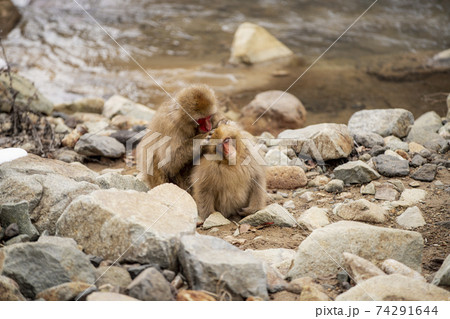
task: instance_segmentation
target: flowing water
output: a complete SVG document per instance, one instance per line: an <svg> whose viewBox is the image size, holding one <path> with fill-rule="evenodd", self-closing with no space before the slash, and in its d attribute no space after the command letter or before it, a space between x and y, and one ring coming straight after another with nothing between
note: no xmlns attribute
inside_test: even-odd
<svg viewBox="0 0 450 319"><path fill-rule="evenodd" d="M233 35L239 24L247 21L257 23L267 29L306 61L313 61L372 4L373 0L305 0L211 1L193 0L186 1L130 0L39 0L25 1L14 1L25 5L20 8L23 17L21 22L8 36L4 42L11 64L34 82L40 90L55 102L67 102L83 96L108 96L118 93L148 105L156 104L166 95L155 82L156 81L170 92L189 82L208 82L218 90L226 91L237 85L242 85L242 72L252 74L251 70L237 71L222 64L228 59ZM326 54L323 61L334 60L344 64L364 60L367 56L396 54L402 52L440 51L450 47L450 0L379 0ZM258 81L256 77L249 81Z"/></svg>

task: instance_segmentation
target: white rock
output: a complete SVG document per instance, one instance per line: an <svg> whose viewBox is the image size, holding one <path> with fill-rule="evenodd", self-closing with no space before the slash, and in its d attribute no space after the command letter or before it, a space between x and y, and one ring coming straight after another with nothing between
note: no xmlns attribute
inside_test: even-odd
<svg viewBox="0 0 450 319"><path fill-rule="evenodd" d="M278 149L269 149L265 156L265 161L268 166L287 166L290 161L289 157L281 151Z"/></svg>
<svg viewBox="0 0 450 319"><path fill-rule="evenodd" d="M410 229L420 227L425 225L426 223L420 210L417 206L406 208L405 212L396 218L396 222L401 226L406 229Z"/></svg>
<svg viewBox="0 0 450 319"><path fill-rule="evenodd" d="M412 205L416 204L424 200L425 200L427 194L425 190L419 189L405 189L402 193L400 199L400 201L406 202Z"/></svg>
<svg viewBox="0 0 450 319"><path fill-rule="evenodd" d="M352 201L336 206L333 210L334 213L340 217L347 220L362 221L366 222L383 223L386 219L387 211L381 207L364 199L358 199L360 200Z"/></svg>
<svg viewBox="0 0 450 319"><path fill-rule="evenodd" d="M213 212L212 214L208 216L204 222L202 227L206 230L215 227L217 227L227 225L232 223L221 214L222 213L217 212Z"/></svg>
<svg viewBox="0 0 450 319"><path fill-rule="evenodd" d="M265 61L277 58L288 57L293 55L292 51L274 37L266 30L256 24L245 22L239 26L234 36L231 51L230 63L246 63L251 64Z"/></svg>
<svg viewBox="0 0 450 319"><path fill-rule="evenodd" d="M149 121L154 117L155 111L142 104L136 103L122 96L118 95L114 95L105 102L103 110L103 115L111 120L115 115L124 115L142 120Z"/></svg>
<svg viewBox="0 0 450 319"><path fill-rule="evenodd" d="M303 225L309 229L311 231L316 229L327 225L330 223L327 216L327 210L319 207L313 206L301 214L301 215L297 220L299 224Z"/></svg>
<svg viewBox="0 0 450 319"><path fill-rule="evenodd" d="M420 273L401 263L393 259L387 259L382 263L381 268L386 274L398 274L416 279L426 282L426 280Z"/></svg>
<svg viewBox="0 0 450 319"><path fill-rule="evenodd" d="M248 249L244 250L250 253L256 258L267 263L267 264L276 269L283 275L285 276L289 270L290 267L295 255L295 250L291 249L279 248L273 248L269 249L258 250Z"/></svg>

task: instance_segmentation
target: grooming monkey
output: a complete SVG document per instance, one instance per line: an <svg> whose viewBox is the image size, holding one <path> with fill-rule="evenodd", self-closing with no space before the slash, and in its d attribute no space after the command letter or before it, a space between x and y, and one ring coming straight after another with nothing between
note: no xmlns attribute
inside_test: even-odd
<svg viewBox="0 0 450 319"><path fill-rule="evenodd" d="M172 182L184 189L188 188L189 178L192 167L193 138L203 138L218 122L223 120L223 115L218 112L216 98L212 89L205 85L193 85L180 91L175 97L176 103L172 100L165 103L158 109L149 126L150 132L142 139L137 148L138 167L141 172L140 177L151 188L164 183ZM146 158L149 154L153 158Z"/></svg>
<svg viewBox="0 0 450 319"><path fill-rule="evenodd" d="M222 124L212 132L209 145L204 147L204 155L200 160L200 164L193 167L191 178L193 185L193 197L197 204L200 218L204 220L213 212L217 211L227 218L231 216L246 216L256 212L266 206L266 192L265 169L253 157L243 142L243 138L247 138L247 134L236 127L231 125ZM211 154L216 154L214 159L209 158Z"/></svg>

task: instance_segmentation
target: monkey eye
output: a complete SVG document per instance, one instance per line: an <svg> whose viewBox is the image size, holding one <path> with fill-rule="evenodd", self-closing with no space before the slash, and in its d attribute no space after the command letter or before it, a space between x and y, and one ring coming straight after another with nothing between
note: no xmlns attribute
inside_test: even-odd
<svg viewBox="0 0 450 319"><path fill-rule="evenodd" d="M228 143L230 141L230 137L228 137L224 139L223 142L224 143Z"/></svg>

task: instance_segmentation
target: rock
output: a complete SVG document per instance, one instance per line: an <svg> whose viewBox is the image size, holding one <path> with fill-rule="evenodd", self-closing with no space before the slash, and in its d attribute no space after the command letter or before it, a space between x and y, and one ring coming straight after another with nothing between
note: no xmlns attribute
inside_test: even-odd
<svg viewBox="0 0 450 319"><path fill-rule="evenodd" d="M22 243L29 242L31 238L26 234L22 234L14 237L5 242L5 246L13 245L18 243Z"/></svg>
<svg viewBox="0 0 450 319"><path fill-rule="evenodd" d="M436 133L442 126L442 122L440 117L434 110L429 112L425 113L417 119L415 121L410 130L406 139L409 142L415 142L423 145L428 141L435 137L440 136Z"/></svg>
<svg viewBox="0 0 450 319"><path fill-rule="evenodd" d="M241 300L251 296L260 297L264 299L268 299L266 284L266 275L264 271L263 264L249 253L244 252L230 244L216 237L199 235L197 236L183 236L181 239L181 247L179 253L179 259L183 269L183 273L192 289L209 291L220 295L224 292L228 292L234 300Z"/></svg>
<svg viewBox="0 0 450 319"><path fill-rule="evenodd" d="M283 207L286 209L295 209L295 205L294 201L290 200L289 200L287 201L283 204Z"/></svg>
<svg viewBox="0 0 450 319"><path fill-rule="evenodd" d="M53 103L43 96L41 92L34 86L32 82L16 73L11 72L12 82L12 89L18 93L15 96L14 102L17 107L39 113L43 113L49 115L53 112ZM12 99L11 91L9 88L10 84L10 80L6 72L0 73L0 89L2 102L0 105L0 111L7 112L7 113L11 111Z"/></svg>
<svg viewBox="0 0 450 319"><path fill-rule="evenodd" d="M54 110L57 112L62 112L68 114L72 114L76 112L84 112L102 114L105 101L102 98L96 97L87 98L83 98L70 103L62 103L55 106Z"/></svg>
<svg viewBox="0 0 450 319"><path fill-rule="evenodd" d="M366 154L362 154L359 158L359 160L364 161L362 162L366 162L368 161L372 158L370 154L368 153L364 153Z"/></svg>
<svg viewBox="0 0 450 319"><path fill-rule="evenodd" d="M2 262L0 265L0 274L14 279L19 285L22 294L29 298L34 298L36 294L44 290L57 285L72 281L79 281L91 284L95 281L94 269L86 255L77 249L70 246L60 246L53 244L36 242L38 243L24 243L7 246L0 250L0 259Z"/></svg>
<svg viewBox="0 0 450 319"><path fill-rule="evenodd" d="M13 223L6 227L4 234L5 239L12 238L18 235L19 235L20 231L18 225L15 223Z"/></svg>
<svg viewBox="0 0 450 319"><path fill-rule="evenodd" d="M314 230L330 224L330 223L327 216L327 210L319 207L313 206L301 214L297 221L299 224L304 226L309 230Z"/></svg>
<svg viewBox="0 0 450 319"><path fill-rule="evenodd" d="M415 270L419 270L421 265L423 245L423 240L420 233L374 226L352 221L341 221L315 230L302 242L298 248L292 269L288 272L288 277L295 278L306 276L318 277L323 276L335 275L343 262L343 252L348 252L357 255L370 261L376 264L386 259L391 258L402 262Z"/></svg>
<svg viewBox="0 0 450 319"><path fill-rule="evenodd" d="M87 129L89 133L97 135L105 135L104 133L106 132L109 125L109 122L106 120L102 120L98 121L85 121L83 124Z"/></svg>
<svg viewBox="0 0 450 319"><path fill-rule="evenodd" d="M127 132L123 130L128 130L133 128L136 126L142 126L146 128L150 122L149 120L144 120L137 118L129 116L123 115L115 115L111 120L111 127L116 128L114 129L122 130L122 132ZM138 143L137 140L136 143Z"/></svg>
<svg viewBox="0 0 450 319"><path fill-rule="evenodd" d="M323 175L319 175L315 177L315 178L308 182L308 187L318 187L326 185L330 180L329 178Z"/></svg>
<svg viewBox="0 0 450 319"><path fill-rule="evenodd" d="M307 191L300 195L300 198L305 200L307 202L312 202L310 201L314 200L314 196L312 192Z"/></svg>
<svg viewBox="0 0 450 319"><path fill-rule="evenodd" d="M381 146L376 145L370 150L369 155L371 155L371 157L374 157L379 155L384 154L384 153L387 149L387 147L385 146L381 147Z"/></svg>
<svg viewBox="0 0 450 319"><path fill-rule="evenodd" d="M389 275L392 274L397 274L416 279L421 281L426 282L426 280L420 273L401 263L393 259L387 259L382 263L381 268L385 273Z"/></svg>
<svg viewBox="0 0 450 319"><path fill-rule="evenodd" d="M162 275L163 274L167 281L172 282L176 276L176 273L173 271L166 269L162 271Z"/></svg>
<svg viewBox="0 0 450 319"><path fill-rule="evenodd" d="M421 184L419 182L415 181L411 181L408 185L412 187L419 187Z"/></svg>
<svg viewBox="0 0 450 319"><path fill-rule="evenodd" d="M78 246L76 242L71 238L60 237L54 236L41 235L38 240L39 243L46 244L52 244L60 246L69 246L78 249Z"/></svg>
<svg viewBox="0 0 450 319"><path fill-rule="evenodd" d="M423 149L426 149L421 144L414 142L410 142L408 145L409 150L410 154L416 154L420 153Z"/></svg>
<svg viewBox="0 0 450 319"><path fill-rule="evenodd" d="M196 228L197 212L196 204L189 194L173 184L161 184L147 193L133 191L105 190L95 191L88 195L80 196L70 204L61 216L57 223L57 231L58 235L74 238L84 249L88 253L112 260L125 260L132 262L158 264L163 268L175 269L177 263L176 258L177 238L184 234L193 234Z"/></svg>
<svg viewBox="0 0 450 319"><path fill-rule="evenodd" d="M371 262L367 260L356 255L349 253L345 252L343 253L344 259L344 268L346 269L352 280L359 284L363 281L375 276L385 275L385 273Z"/></svg>
<svg viewBox="0 0 450 319"><path fill-rule="evenodd" d="M387 181L386 186L390 186L394 188L396 190L401 193L402 192L405 190L405 187L402 181L396 179L392 179Z"/></svg>
<svg viewBox="0 0 450 319"><path fill-rule="evenodd" d="M275 226L286 227L292 227L296 224L295 219L287 210L278 204L274 203L261 210L240 220L238 224L248 224L252 226L257 226L266 224L270 224Z"/></svg>
<svg viewBox="0 0 450 319"><path fill-rule="evenodd" d="M261 261L267 263L271 267L279 271L281 275L285 276L290 268L292 262L295 255L295 250L291 249L279 248L272 248L270 249L264 249L260 250L246 249L245 251L250 253L256 258Z"/></svg>
<svg viewBox="0 0 450 319"><path fill-rule="evenodd" d="M268 189L294 189L305 186L307 183L307 178L303 169L297 166L273 166L271 167L267 167L266 172L266 183Z"/></svg>
<svg viewBox="0 0 450 319"><path fill-rule="evenodd" d="M391 186L387 186L385 185L381 187L376 189L375 198L376 199L378 200L393 201L397 199L399 195L397 190L396 190Z"/></svg>
<svg viewBox="0 0 450 319"><path fill-rule="evenodd" d="M417 155L414 155L411 161L410 165L413 167L419 167L428 162L427 161L427 160L420 155L419 154L415 154Z"/></svg>
<svg viewBox="0 0 450 319"><path fill-rule="evenodd" d="M396 274L383 276L377 276L364 281L351 289L336 297L336 301L434 301L443 300L448 301L450 297L450 293L445 290L419 280L414 279Z"/></svg>
<svg viewBox="0 0 450 319"><path fill-rule="evenodd" d="M216 301L216 299L205 292L192 290L181 290L177 292L176 300L179 301Z"/></svg>
<svg viewBox="0 0 450 319"><path fill-rule="evenodd" d="M100 266L95 270L96 278L97 278L95 284L98 287L108 284L119 287L124 288L128 286L132 281L131 277L128 271L122 267L114 266Z"/></svg>
<svg viewBox="0 0 450 319"><path fill-rule="evenodd" d="M230 63L237 64L241 63L250 64L276 59L289 57L293 57L293 52L273 36L266 30L264 28L252 23L246 22L240 25L236 31L231 48L231 56L229 60Z"/></svg>
<svg viewBox="0 0 450 319"><path fill-rule="evenodd" d="M408 131L408 127L414 123L414 118L411 112L404 109L397 108L395 109L386 109L362 110L357 112L352 115L348 123L348 128L351 133L357 134L360 132L370 132L379 134L383 137L393 135L401 138L406 136Z"/></svg>
<svg viewBox="0 0 450 319"><path fill-rule="evenodd" d="M80 164L80 166L69 164L54 160L44 159L31 154L27 156L1 165L0 168L0 205L7 203L16 203L24 200L28 202L29 208L29 214L32 222L39 232L47 230L54 235L56 221L70 202L77 196L88 193L98 189L99 187L89 182L93 182L97 174Z"/></svg>
<svg viewBox="0 0 450 319"><path fill-rule="evenodd" d="M127 147L127 142L130 141L132 147L134 147L142 140L142 136L137 132L132 131L128 130L120 130L111 134L110 136L118 141L126 147Z"/></svg>
<svg viewBox="0 0 450 319"><path fill-rule="evenodd" d="M295 129L305 126L307 112L301 101L295 96L287 92L276 90L271 90L257 94L253 100L242 109L242 123L245 129L251 133L257 135L269 129L271 133L276 134L286 129Z"/></svg>
<svg viewBox="0 0 450 319"><path fill-rule="evenodd" d="M102 174L96 178L96 182L102 189L106 189L113 188L120 190L134 190L140 192L146 192L150 190L145 183L133 176L129 175L123 175L116 173L110 173Z"/></svg>
<svg viewBox="0 0 450 319"><path fill-rule="evenodd" d="M365 163L359 160L358 161L348 162L339 166L335 168L333 172L336 178L341 180L347 184L360 184L367 183L371 181L379 178L381 176L377 172Z"/></svg>
<svg viewBox="0 0 450 319"><path fill-rule="evenodd" d="M0 276L0 301L23 301L27 300L25 298L20 291L19 288L18 284L13 280L12 279L5 276Z"/></svg>
<svg viewBox="0 0 450 319"><path fill-rule="evenodd" d="M392 136L390 136L385 138L387 148L393 151L400 150L407 152L409 151L409 147L408 143L401 141L398 137ZM387 138L387 142L386 140Z"/></svg>
<svg viewBox="0 0 450 319"><path fill-rule="evenodd" d="M84 160L84 156L81 155L72 150L71 150L63 148L61 149L59 149L56 153L56 159L67 163L78 162L82 163Z"/></svg>
<svg viewBox="0 0 450 319"><path fill-rule="evenodd" d="M293 279L288 285L286 289L288 291L297 294L301 294L302 290L307 286L312 286L316 285L318 286L311 277L301 277L299 278Z"/></svg>
<svg viewBox="0 0 450 319"><path fill-rule="evenodd" d="M267 264L268 263L263 262L264 270L266 274L267 282L267 288L269 292L270 293L274 293L285 290L288 284L284 279L284 277L279 271L272 267Z"/></svg>
<svg viewBox="0 0 450 319"><path fill-rule="evenodd" d="M282 141L287 145L291 145L294 151L298 154L310 156L318 162L321 162L333 159L346 158L351 152L353 148L353 140L346 125L330 123L323 123L309 126L301 129L291 130L285 130L278 135L278 138L286 140Z"/></svg>
<svg viewBox="0 0 450 319"><path fill-rule="evenodd" d="M393 157L397 159L398 160L405 160L405 158L404 158L399 154L398 153L391 150L386 150L384 153L384 155Z"/></svg>
<svg viewBox="0 0 450 319"><path fill-rule="evenodd" d="M128 285L127 289L128 295L134 298L144 301L169 301L174 300L169 283L165 278L157 269L152 267L145 270L140 274Z"/></svg>
<svg viewBox="0 0 450 319"><path fill-rule="evenodd" d="M92 134L84 134L80 138L76 144L74 149L77 153L88 156L103 156L113 158L119 158L125 153L125 149L124 145L119 142L115 139L111 137L107 136L103 136Z"/></svg>
<svg viewBox="0 0 450 319"><path fill-rule="evenodd" d="M82 135L87 133L88 129L87 128L84 124L78 124L75 129L64 137L61 141L62 145L68 148L73 149L78 141Z"/></svg>
<svg viewBox="0 0 450 319"><path fill-rule="evenodd" d="M410 205L414 205L424 200L427 194L425 190L417 189L407 189L401 193L400 201L402 201L406 202Z"/></svg>
<svg viewBox="0 0 450 319"><path fill-rule="evenodd" d="M417 170L412 174L411 173L411 178L421 181L429 182L433 181L436 175L437 168L437 164L425 164Z"/></svg>
<svg viewBox="0 0 450 319"><path fill-rule="evenodd" d="M5 38L8 34L15 26L19 21L21 17L20 13L14 5L10 0L4 0L0 2L0 37Z"/></svg>
<svg viewBox="0 0 450 319"><path fill-rule="evenodd" d="M287 166L290 161L289 157L280 150L278 149L269 149L264 158L265 162L268 166Z"/></svg>
<svg viewBox="0 0 450 319"><path fill-rule="evenodd" d="M299 300L302 301L331 301L330 297L326 294L320 289L315 286L305 286L302 290Z"/></svg>
<svg viewBox="0 0 450 319"><path fill-rule="evenodd" d="M379 155L373 159L376 169L381 175L389 177L403 176L407 176L409 173L409 166L408 161L399 159L395 157L388 155Z"/></svg>
<svg viewBox="0 0 450 319"><path fill-rule="evenodd" d="M366 195L375 195L376 191L375 186L376 185L372 182L366 185L361 186L361 194Z"/></svg>
<svg viewBox="0 0 450 319"><path fill-rule="evenodd" d="M36 295L36 300L41 298L47 301L70 301L75 300L78 295L91 287L92 285L87 283L81 282L67 282L47 289L41 292Z"/></svg>
<svg viewBox="0 0 450 319"><path fill-rule="evenodd" d="M21 234L26 234L33 240L38 239L39 233L33 225L30 220L29 213L29 205L27 201L21 201L15 204L5 203L0 206L0 225L6 228L9 225L15 223L18 225L20 235Z"/></svg>
<svg viewBox="0 0 450 319"><path fill-rule="evenodd" d="M361 200L352 201L348 203L344 203L336 206L333 212L340 217L347 220L362 221L366 222L381 223L385 222L386 220L387 211L381 207L368 201L365 199L359 199Z"/></svg>
<svg viewBox="0 0 450 319"><path fill-rule="evenodd" d="M86 299L88 301L138 301L140 300L122 294L109 292L94 292L90 294L89 294Z"/></svg>
<svg viewBox="0 0 450 319"><path fill-rule="evenodd" d="M344 181L343 181L339 179L333 179L327 184L325 186L324 190L330 193L339 193L343 191L344 189Z"/></svg>
<svg viewBox="0 0 450 319"><path fill-rule="evenodd" d="M203 229L209 229L215 227L217 227L227 225L232 223L227 219L220 213L219 212L215 212L213 213L207 217L203 224Z"/></svg>
<svg viewBox="0 0 450 319"><path fill-rule="evenodd" d="M449 140L450 138L450 122L448 122L438 130L438 134L443 138L447 140Z"/></svg>
<svg viewBox="0 0 450 319"><path fill-rule="evenodd" d="M117 115L124 115L141 120L149 121L154 117L155 111L149 108L144 105L134 102L122 96L118 95L114 95L107 100L104 105L102 115L110 119Z"/></svg>
<svg viewBox="0 0 450 319"><path fill-rule="evenodd" d="M397 223L404 228L409 229L420 227L426 225L426 223L419 208L416 206L408 208L407 208L404 213L403 213L395 219Z"/></svg>
<svg viewBox="0 0 450 319"><path fill-rule="evenodd" d="M440 268L436 273L432 281L433 286L434 285L443 286L450 286L450 255L448 255L444 261Z"/></svg>
<svg viewBox="0 0 450 319"><path fill-rule="evenodd" d="M383 146L385 145L385 141L384 141L382 136L378 134L370 132L362 131L360 132L354 132L353 131L352 136L355 142L359 145L361 145L367 148L372 148L377 145L379 146Z"/></svg>

